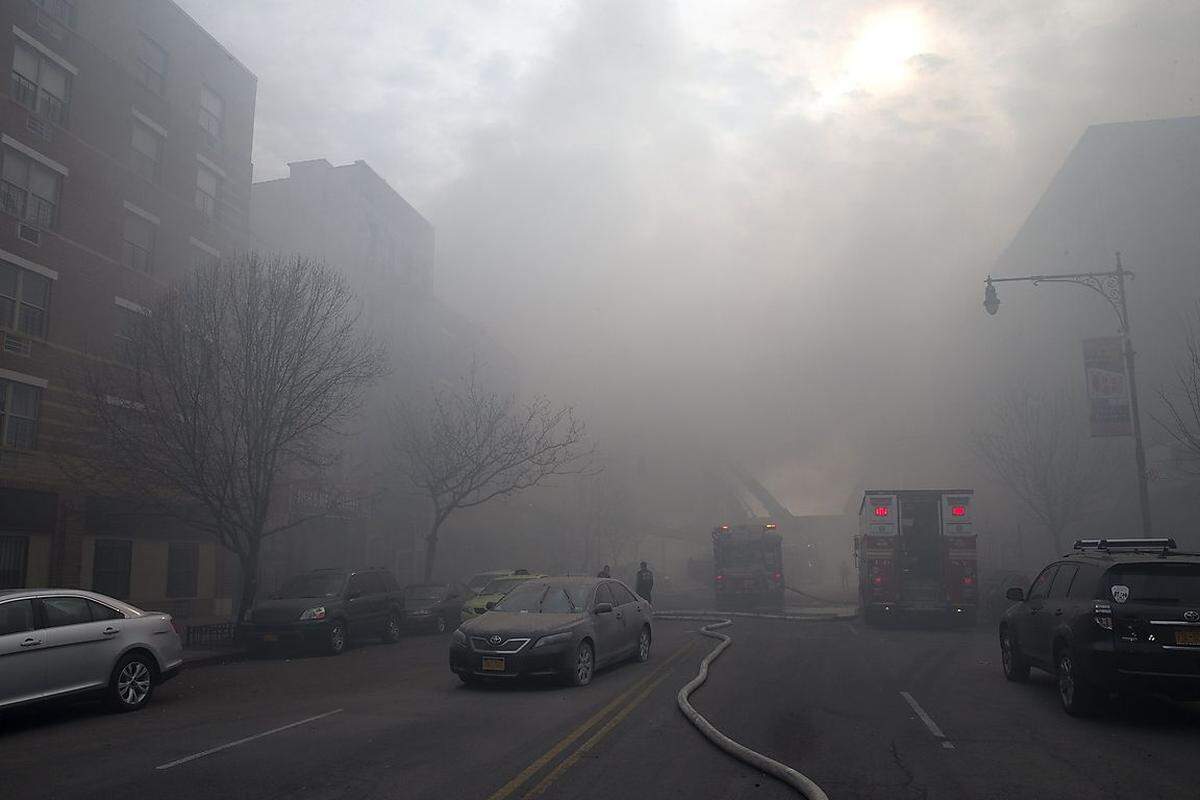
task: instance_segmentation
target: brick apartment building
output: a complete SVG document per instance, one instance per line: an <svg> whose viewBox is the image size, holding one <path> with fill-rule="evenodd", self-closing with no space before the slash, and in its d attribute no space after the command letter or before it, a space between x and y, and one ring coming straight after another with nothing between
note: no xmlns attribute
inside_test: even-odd
<svg viewBox="0 0 1200 800"><path fill-rule="evenodd" d="M202 259L222 257L249 246L250 161L257 78L170 0L6 0L0 7L0 57L11 69L0 95L0 587L54 585L89 587L187 617L227 613L232 563L214 543L163 522L104 514L105 502L83 495L61 477L52 457L74 420L71 394L64 376L79 359L118 360L124 324L145 308L176 273Z"/></svg>

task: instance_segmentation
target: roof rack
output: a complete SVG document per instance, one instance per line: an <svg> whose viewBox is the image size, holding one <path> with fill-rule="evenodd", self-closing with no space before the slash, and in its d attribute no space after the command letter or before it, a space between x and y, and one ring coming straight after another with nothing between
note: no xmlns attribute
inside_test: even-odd
<svg viewBox="0 0 1200 800"><path fill-rule="evenodd" d="M1177 544L1174 538L1109 538L1107 539L1077 539L1072 549L1077 550L1095 549L1104 551L1119 550L1177 550Z"/></svg>

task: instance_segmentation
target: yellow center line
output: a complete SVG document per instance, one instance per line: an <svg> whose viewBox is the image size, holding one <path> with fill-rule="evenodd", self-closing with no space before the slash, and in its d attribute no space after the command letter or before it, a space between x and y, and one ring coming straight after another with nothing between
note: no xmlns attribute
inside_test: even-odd
<svg viewBox="0 0 1200 800"><path fill-rule="evenodd" d="M622 709L575 751L561 762L539 782L536 786L523 796L521 800L528 800L544 793L556 779L568 770L585 754L590 750L609 733L668 677L668 672L660 675L633 700Z"/></svg>
<svg viewBox="0 0 1200 800"><path fill-rule="evenodd" d="M579 738L628 699L660 675L665 678L665 670L679 657L692 647L693 642L689 641L680 647L649 675L641 679L623 692L557 743L507 783L487 798L487 800L503 800L512 794Z"/></svg>

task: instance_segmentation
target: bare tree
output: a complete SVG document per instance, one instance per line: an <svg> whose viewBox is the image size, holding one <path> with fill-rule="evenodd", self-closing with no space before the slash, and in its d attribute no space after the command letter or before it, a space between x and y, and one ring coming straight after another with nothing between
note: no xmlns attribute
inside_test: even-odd
<svg viewBox="0 0 1200 800"><path fill-rule="evenodd" d="M383 350L358 328L358 307L342 276L326 266L303 258L247 256L197 267L127 327L118 363L87 367L80 382L85 421L76 457L62 460L63 468L90 488L176 518L211 536L239 558L243 577L237 608L238 620L256 597L260 548L264 539L303 521L284 513L279 492L285 479L319 473L335 464L339 452L331 435L358 410L365 390L386 370ZM305 520L326 513L331 509L314 509ZM330 497L331 507L345 498Z"/></svg>
<svg viewBox="0 0 1200 800"><path fill-rule="evenodd" d="M638 522L636 503L628 485L610 470L606 470L592 485L592 491L586 509L588 516L589 549L602 560L619 568L645 537L645 531Z"/></svg>
<svg viewBox="0 0 1200 800"><path fill-rule="evenodd" d="M973 434L972 447L977 456L1017 497L1048 532L1055 551L1061 554L1066 530L1087 515L1093 504L1111 492L1113 471L1110 460L1086 447L1086 439L1079 427L1077 407L1066 394L1036 395L1027 393L1014 394L996 406L989 429Z"/></svg>
<svg viewBox="0 0 1200 800"><path fill-rule="evenodd" d="M1175 387L1171 390L1163 386L1158 392L1163 410L1161 414L1150 414L1155 421L1187 454L1186 463L1179 464L1181 471L1200 476L1200 329L1200 308L1196 308L1188 323L1185 339L1185 357L1177 367Z"/></svg>
<svg viewBox="0 0 1200 800"><path fill-rule="evenodd" d="M538 485L555 476L587 474L592 471L593 448L586 443L584 424L575 417L572 407L555 407L543 396L520 405L514 395L500 395L481 386L476 366L472 366L457 389L437 391L428 405L396 401L394 444L398 466L410 482L430 502L431 518L425 537L426 551L424 575L427 582L433 575L440 528L454 511L481 505L499 497L510 496Z"/></svg>

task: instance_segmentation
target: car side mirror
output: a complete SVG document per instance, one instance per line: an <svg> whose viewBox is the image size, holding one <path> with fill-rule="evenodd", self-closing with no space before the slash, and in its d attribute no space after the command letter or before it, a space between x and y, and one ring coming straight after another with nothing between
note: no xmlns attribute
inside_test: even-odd
<svg viewBox="0 0 1200 800"><path fill-rule="evenodd" d="M496 604L494 601L490 601L486 603L486 609L488 610L493 610Z"/></svg>
<svg viewBox="0 0 1200 800"><path fill-rule="evenodd" d="M1019 587L1011 587L1006 590L1005 598L1011 601L1020 602L1025 601L1025 597L1023 589Z"/></svg>
<svg viewBox="0 0 1200 800"><path fill-rule="evenodd" d="M596 615L614 612L612 604L601 602L603 603L597 603L593 610Z"/></svg>
<svg viewBox="0 0 1200 800"><path fill-rule="evenodd" d="M351 601L357 599L362 596L362 593L358 591L351 591L346 594L346 600Z"/></svg>

